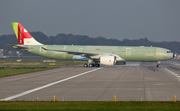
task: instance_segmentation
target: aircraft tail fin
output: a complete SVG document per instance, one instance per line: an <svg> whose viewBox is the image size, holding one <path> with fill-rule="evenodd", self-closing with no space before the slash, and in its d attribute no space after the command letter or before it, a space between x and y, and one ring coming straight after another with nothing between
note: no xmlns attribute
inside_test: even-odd
<svg viewBox="0 0 180 111"><path fill-rule="evenodd" d="M20 23L16 22L13 22L11 23L14 30L16 36L20 45L44 45L40 43L33 38L29 33Z"/></svg>

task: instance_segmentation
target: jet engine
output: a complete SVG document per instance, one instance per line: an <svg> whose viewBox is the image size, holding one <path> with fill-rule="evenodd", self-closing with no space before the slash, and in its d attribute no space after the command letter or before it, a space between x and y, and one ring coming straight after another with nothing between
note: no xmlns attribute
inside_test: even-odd
<svg viewBox="0 0 180 111"><path fill-rule="evenodd" d="M124 65L127 63L123 60L116 60L116 56L103 56L101 57L100 58L100 64L107 65Z"/></svg>
<svg viewBox="0 0 180 111"><path fill-rule="evenodd" d="M116 57L114 56L104 56L100 57L100 64L107 65L115 65L116 59Z"/></svg>

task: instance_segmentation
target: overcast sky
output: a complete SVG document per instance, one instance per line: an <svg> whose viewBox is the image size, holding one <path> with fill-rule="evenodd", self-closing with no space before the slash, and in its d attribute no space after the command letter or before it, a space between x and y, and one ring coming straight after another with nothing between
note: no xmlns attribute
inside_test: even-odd
<svg viewBox="0 0 180 111"><path fill-rule="evenodd" d="M126 39L137 39L146 37L152 41L180 41L180 0L0 0L0 35L7 34L12 34L14 33L10 22L20 22L29 32L34 31L40 31L49 36L54 36L60 33L64 33L67 34L71 33L75 35L87 35L91 37L95 37L102 36L106 38L115 38L121 40Z"/></svg>

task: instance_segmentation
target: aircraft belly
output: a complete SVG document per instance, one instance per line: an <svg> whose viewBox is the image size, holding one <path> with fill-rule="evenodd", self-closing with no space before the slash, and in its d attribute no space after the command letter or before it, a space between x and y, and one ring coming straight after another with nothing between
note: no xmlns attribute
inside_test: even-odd
<svg viewBox="0 0 180 111"><path fill-rule="evenodd" d="M156 55L154 54L146 54L145 57L146 61L152 62L150 61L156 61Z"/></svg>

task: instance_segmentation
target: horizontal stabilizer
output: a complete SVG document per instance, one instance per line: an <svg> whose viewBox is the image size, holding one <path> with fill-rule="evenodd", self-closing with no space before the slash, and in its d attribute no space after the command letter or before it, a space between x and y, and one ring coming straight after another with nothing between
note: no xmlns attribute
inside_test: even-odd
<svg viewBox="0 0 180 111"><path fill-rule="evenodd" d="M29 46L21 45L17 45L7 44L5 45L12 46L14 48L20 49L23 50L29 50Z"/></svg>

